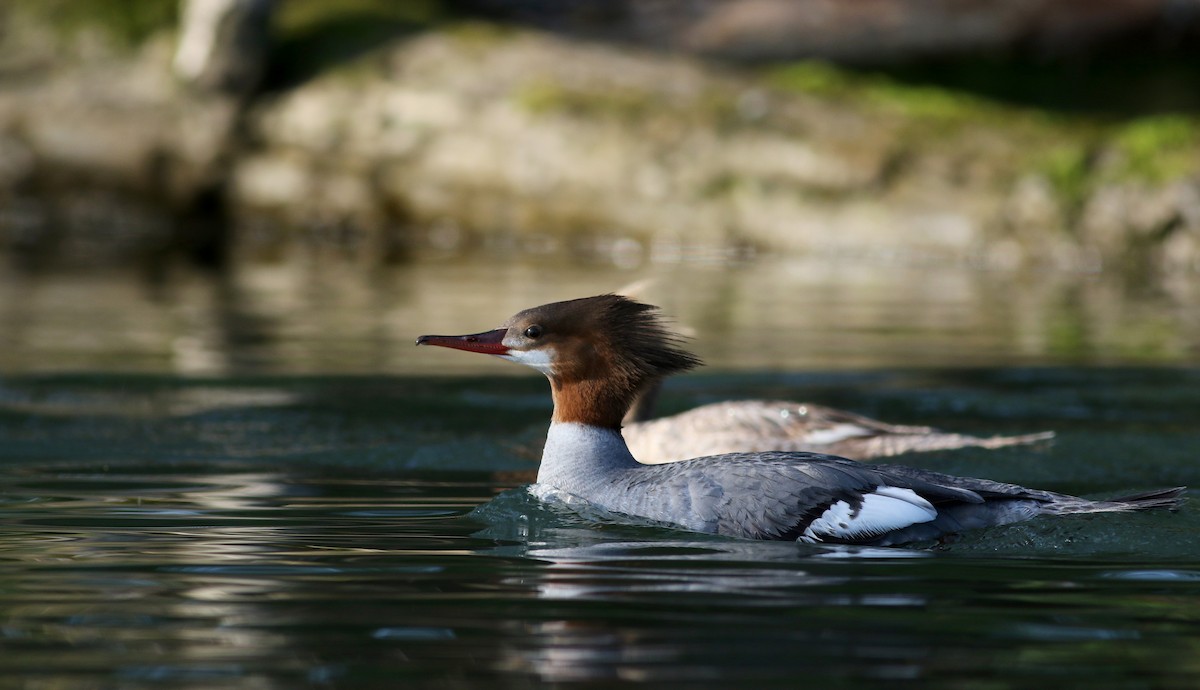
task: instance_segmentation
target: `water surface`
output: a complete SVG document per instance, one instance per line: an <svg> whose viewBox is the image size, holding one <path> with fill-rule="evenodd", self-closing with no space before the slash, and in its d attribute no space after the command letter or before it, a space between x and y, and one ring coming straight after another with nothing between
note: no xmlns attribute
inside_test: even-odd
<svg viewBox="0 0 1200 690"><path fill-rule="evenodd" d="M260 373L516 373L490 360L410 347L416 336L425 333L467 333L491 329L516 311L542 303L637 287L638 296L659 306L694 336L694 348L714 369L746 371L802 371L863 368L1032 365L1195 364L1200 362L1200 282L1187 275L1161 276L1149 282L1110 274L982 271L968 266L919 265L909 262L826 257L732 261L702 253L674 263L628 267L500 255L438 259L376 268L321 255L270 263L237 263L219 277L178 266L141 278L126 271L17 272L0 266L0 372L114 371L208 375Z"/></svg>
<svg viewBox="0 0 1200 690"><path fill-rule="evenodd" d="M974 533L932 549L852 549L740 541L641 526L601 524L539 505L520 489L533 471L550 410L546 381L535 373L491 358L411 345L420 333L477 333L527 306L621 288L641 278L655 279L642 293L691 330L708 369L670 382L661 402L667 412L729 398L768 397L815 401L883 419L984 435L1056 430L1056 443L1040 447L944 452L900 459L925 467L1095 496L1200 482L1200 298L1194 281L1167 279L1143 285L1104 275L1011 274L898 262L813 259L735 262L696 252L666 266L597 265L490 256L371 269L317 255L271 264L237 264L220 277L176 267L148 276L100 271L29 273L0 268L0 686L35 688L525 687L571 681L663 687L874 687L884 683L923 687L1200 687L1200 517L1191 503L1178 512L1046 519Z"/></svg>
<svg viewBox="0 0 1200 690"><path fill-rule="evenodd" d="M538 505L517 488L549 411L540 377L439 378L327 376L192 378L144 374L7 376L0 385L0 675L18 686L150 688L443 687L581 681L684 687L794 686L872 687L883 682L925 687L1195 687L1200 681L1200 519L1191 505L1174 512L1047 519L979 532L934 549L854 549L734 540L646 527L594 523ZM779 375L745 373L689 377L668 389L667 407L683 407L738 392L827 401L901 422L919 420L958 430L998 433L1057 428L1058 442L1044 448L946 452L905 458L922 466L1098 495L1158 485L1199 484L1200 372L1185 368L1031 369L907 370Z"/></svg>

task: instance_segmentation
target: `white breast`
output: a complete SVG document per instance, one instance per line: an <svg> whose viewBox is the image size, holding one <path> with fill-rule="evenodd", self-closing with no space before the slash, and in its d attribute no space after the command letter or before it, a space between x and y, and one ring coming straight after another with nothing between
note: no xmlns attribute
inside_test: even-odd
<svg viewBox="0 0 1200 690"><path fill-rule="evenodd" d="M550 485L589 499L594 499L593 492L602 492L614 474L640 466L630 453L620 433L616 431L573 422L555 422L550 425L537 478L538 483Z"/></svg>

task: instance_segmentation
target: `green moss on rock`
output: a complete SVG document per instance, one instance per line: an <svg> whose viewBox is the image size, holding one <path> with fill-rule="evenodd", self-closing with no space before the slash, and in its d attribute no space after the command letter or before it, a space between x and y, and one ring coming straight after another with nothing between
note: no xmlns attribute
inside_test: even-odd
<svg viewBox="0 0 1200 690"><path fill-rule="evenodd" d="M970 119L986 119L996 115L1004 108L993 102L963 92L939 88L904 84L882 75L858 73L816 61L803 61L767 69L765 78L769 85L784 91L837 100L853 105L865 107L885 113L912 118L944 121Z"/></svg>
<svg viewBox="0 0 1200 690"><path fill-rule="evenodd" d="M1091 188L1091 161L1092 156L1086 143L1077 141L1059 143L1037 154L1032 166L1047 179L1066 212L1073 216L1083 204Z"/></svg>
<svg viewBox="0 0 1200 690"><path fill-rule="evenodd" d="M526 83L514 95L517 103L528 112L537 115L556 114L632 121L661 111L664 104L652 94L632 89L603 89L567 87L554 81L540 80Z"/></svg>
<svg viewBox="0 0 1200 690"><path fill-rule="evenodd" d="M860 73L818 62L805 61L767 69L766 83L783 91L834 101L896 120L899 146L930 153L965 151L986 132L992 139L1007 140L1010 156L992 156L993 166L1005 167L1000 176L1011 179L1030 173L1045 176L1063 207L1070 213L1078 209L1101 182L1133 181L1157 184L1176 178L1200 174L1200 118L1177 115L1148 116L1116 122L1101 121L1083 114L1062 114L1008 105L951 89L902 83L886 76Z"/></svg>
<svg viewBox="0 0 1200 690"><path fill-rule="evenodd" d="M1176 178L1200 173L1200 119L1176 115L1161 116L1140 118L1118 127L1112 137L1112 148L1119 157L1119 162L1114 174L1120 178L1157 183Z"/></svg>

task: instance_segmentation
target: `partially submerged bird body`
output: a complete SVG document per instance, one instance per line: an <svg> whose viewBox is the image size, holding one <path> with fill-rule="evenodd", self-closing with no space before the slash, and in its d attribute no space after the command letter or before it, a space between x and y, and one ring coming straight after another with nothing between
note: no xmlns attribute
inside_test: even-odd
<svg viewBox="0 0 1200 690"><path fill-rule="evenodd" d="M746 538L886 545L928 540L967 529L1005 524L1044 514L1115 512L1177 506L1182 487L1104 501L1097 501L986 480L959 477L894 465L864 465L839 457L813 453L772 451L715 455L657 465L638 463L621 434L621 419L647 383L700 364L661 324L652 307L613 294L545 305L520 312L497 330L464 336L421 336L417 342L498 356L536 368L550 379L554 411L537 478L538 485L581 498L603 510L696 531Z"/></svg>
<svg viewBox="0 0 1200 690"><path fill-rule="evenodd" d="M894 425L823 405L771 400L743 400L708 404L668 417L628 423L623 428L624 438L634 456L643 464L660 464L704 455L742 452L797 451L817 452L860 460L869 460L909 453L975 447L990 449L1049 441L1055 436L1053 432L1008 436L979 437L942 431L928 426Z"/></svg>
<svg viewBox="0 0 1200 690"><path fill-rule="evenodd" d="M800 541L889 545L923 541L970 529L1012 523L1041 515L1123 511L1174 505L1179 490L1173 489L1103 502L982 479L960 477L899 465L868 465L828 455L798 452L739 453L710 456L650 466L635 461L616 431L556 421L551 428L538 482L580 497L601 508L695 531L757 539L796 539Z"/></svg>

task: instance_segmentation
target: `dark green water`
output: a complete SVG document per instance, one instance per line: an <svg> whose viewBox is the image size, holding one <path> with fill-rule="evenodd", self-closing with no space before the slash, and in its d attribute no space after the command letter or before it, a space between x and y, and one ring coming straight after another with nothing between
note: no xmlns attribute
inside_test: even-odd
<svg viewBox="0 0 1200 690"><path fill-rule="evenodd" d="M651 687L872 687L884 684L926 688L1091 687L1200 687L1200 515L1192 504L1177 512L1048 519L975 533L935 550L821 548L712 538L652 528L594 524L538 506L505 473L533 467L524 449L544 428L548 407L541 377L457 378L306 376L187 379L165 374L5 376L0 387L0 686L40 688L528 687L548 682L643 683ZM957 430L996 433L1057 429L1058 441L1049 448L946 452L906 458L927 467L1092 494L1163 485L1200 484L1200 371L1190 368L1058 368L699 375L675 382L664 402L673 409L740 394L816 399L898 422L919 421Z"/></svg>
<svg viewBox="0 0 1200 690"><path fill-rule="evenodd" d="M695 332L695 347L711 367L670 383L662 402L668 412L729 398L774 397L825 403L896 423L917 423L983 435L1056 430L1057 442L1045 448L955 451L901 458L924 467L1091 495L1200 482L1200 287L1186 275L1139 284L1104 275L1018 275L899 263L811 259L733 263L699 252L678 264L626 268L499 257L439 260L375 270L314 255L274 264L236 265L219 277L175 269L143 278L119 272L0 273L0 688L526 687L549 683L694 687L1200 687L1200 514L1193 503L1176 512L1047 519L970 534L937 550L855 550L727 540L642 527L596 524L545 509L516 488L530 472L550 410L545 380L509 363L410 344L418 333L484 331L532 304L615 290L639 278L656 279L643 294Z"/></svg>

